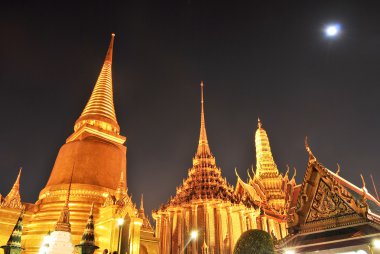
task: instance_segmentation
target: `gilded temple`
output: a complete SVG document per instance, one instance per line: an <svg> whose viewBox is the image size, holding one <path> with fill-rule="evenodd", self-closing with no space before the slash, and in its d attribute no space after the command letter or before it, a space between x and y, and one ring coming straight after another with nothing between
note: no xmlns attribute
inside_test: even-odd
<svg viewBox="0 0 380 254"><path fill-rule="evenodd" d="M221 174L221 170L216 164L216 159L212 153L207 139L204 110L203 81L201 87L201 109L200 132L197 151L193 159L193 165L188 171L188 177L176 191L176 195L172 198L158 210L153 212L153 216L156 221L156 234L160 241L160 253L232 253L235 244L241 234L246 230L259 228L268 232L280 239L287 235L286 207L289 203L292 196L292 192L295 182L294 177L290 180L279 173L271 153L268 137L260 122L255 138L257 159L257 168L255 177L245 184L238 176L237 188L233 188ZM200 236L192 240L191 235L195 230Z"/></svg>
<svg viewBox="0 0 380 254"><path fill-rule="evenodd" d="M268 135L259 118L254 138L256 166L247 172L249 180L245 181L236 173L236 187L229 184L217 165L215 157L211 151L206 132L204 90L204 85L201 81L200 128L198 144L188 175L176 189L175 196L152 213L156 225L152 225L145 213L143 195L138 209L133 202L127 188L127 156L126 137L121 136L113 100L112 63L114 40L113 33L103 65L91 95L81 114L74 124L74 130L60 149L48 181L35 203L22 202L20 192L21 168L9 193L3 197L0 193L0 245L6 254L14 253L65 254L75 253L86 254L101 253L105 250L131 254L231 254L240 235L248 229L262 229L271 235L279 253L316 253L320 254L343 253L380 253L373 249L373 239L380 239L380 199L370 194L362 176L363 187L357 187L339 175L340 166L335 173L322 165L313 154L306 140L305 145L309 158L302 184L295 184L296 169L290 178L288 166L284 174L278 168L273 157Z"/></svg>

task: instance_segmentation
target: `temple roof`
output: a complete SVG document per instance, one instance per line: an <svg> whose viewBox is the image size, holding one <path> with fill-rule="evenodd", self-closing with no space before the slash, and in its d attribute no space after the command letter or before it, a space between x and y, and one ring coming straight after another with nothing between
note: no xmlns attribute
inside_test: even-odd
<svg viewBox="0 0 380 254"><path fill-rule="evenodd" d="M350 225L360 224L368 221L372 221L380 227L380 202L373 197L365 188L364 178L363 181L363 187L359 188L342 177L328 169L319 162L313 154L305 140L306 149L309 154L309 160L303 183L300 188L301 189L294 194L298 193L296 206L292 201L291 211L288 220L290 226L290 230L294 232L318 232L322 230L343 227Z"/></svg>
<svg viewBox="0 0 380 254"><path fill-rule="evenodd" d="M221 176L221 169L216 166L215 158L212 153L209 146L206 131L204 108L203 82L201 82L201 110L200 133L197 151L193 159L193 167L188 170L188 177L181 186L177 188L176 194L175 198L171 198L168 204L163 207L170 205L177 205L193 201L217 199L219 200L228 201L236 204L241 202L235 193L231 185L227 183L226 179Z"/></svg>

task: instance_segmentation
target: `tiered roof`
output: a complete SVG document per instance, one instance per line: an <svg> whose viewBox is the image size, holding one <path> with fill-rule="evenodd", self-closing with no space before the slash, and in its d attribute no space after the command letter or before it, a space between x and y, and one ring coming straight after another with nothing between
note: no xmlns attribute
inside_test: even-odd
<svg viewBox="0 0 380 254"><path fill-rule="evenodd" d="M204 85L201 81L201 116L200 133L197 151L193 159L193 165L188 172L188 177L178 189L177 187L176 196L170 200L168 205L179 205L181 204L199 200L207 200L216 199L230 202L236 204L241 202L235 194L232 186L227 183L226 179L221 176L221 169L216 166L215 158L210 149L207 137L205 122L204 107L204 102L203 89Z"/></svg>

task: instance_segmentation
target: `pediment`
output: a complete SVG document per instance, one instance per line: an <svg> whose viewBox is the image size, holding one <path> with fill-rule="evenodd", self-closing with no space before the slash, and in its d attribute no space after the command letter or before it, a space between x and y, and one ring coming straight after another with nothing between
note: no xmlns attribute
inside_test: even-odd
<svg viewBox="0 0 380 254"><path fill-rule="evenodd" d="M335 217L339 217L347 215L351 215L356 213L354 209L344 201L339 192L337 188L333 188L326 183L322 178L319 182L316 192L312 201L310 209L306 219L306 223L318 221L328 219Z"/></svg>

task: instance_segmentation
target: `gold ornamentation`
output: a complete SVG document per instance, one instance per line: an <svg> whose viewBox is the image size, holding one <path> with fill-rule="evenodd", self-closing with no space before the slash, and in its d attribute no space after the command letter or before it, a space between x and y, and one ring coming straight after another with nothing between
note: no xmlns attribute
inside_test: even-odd
<svg viewBox="0 0 380 254"><path fill-rule="evenodd" d="M311 206L311 209L306 222L311 222L325 219L337 216L342 216L356 213L351 207L347 205L341 197L322 180L319 183L318 188Z"/></svg>

